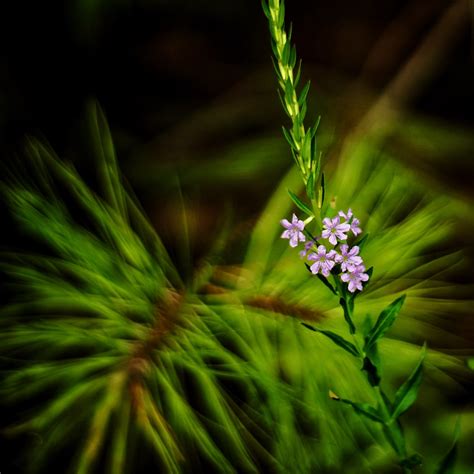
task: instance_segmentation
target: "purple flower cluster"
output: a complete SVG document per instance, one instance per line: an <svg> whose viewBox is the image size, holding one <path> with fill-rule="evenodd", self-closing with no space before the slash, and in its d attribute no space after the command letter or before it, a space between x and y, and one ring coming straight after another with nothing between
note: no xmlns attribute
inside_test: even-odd
<svg viewBox="0 0 474 474"><path fill-rule="evenodd" d="M313 274L320 274L327 278L330 274L332 269L338 264L341 270L340 279L348 285L348 290L353 293L357 290L362 291L363 287L362 282L368 281L369 276L365 271L362 258L358 255L360 248L356 245L350 248L348 244L342 242L347 241L347 234L351 231L355 237L362 232L359 220L353 216L351 208L345 213L341 210L335 218L324 218L321 239L327 239L334 248L328 250L325 245L318 245L317 239L306 242L303 232L304 228L304 222L300 220L293 213L292 222L283 219L281 223L286 230L282 233L281 237L289 239L291 247L296 247L299 242L305 242L304 248L299 255L312 263L310 269Z"/></svg>

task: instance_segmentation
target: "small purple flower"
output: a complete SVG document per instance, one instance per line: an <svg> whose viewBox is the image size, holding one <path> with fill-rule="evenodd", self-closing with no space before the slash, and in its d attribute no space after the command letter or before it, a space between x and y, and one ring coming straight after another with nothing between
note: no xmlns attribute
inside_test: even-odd
<svg viewBox="0 0 474 474"><path fill-rule="evenodd" d="M317 249L317 253L312 253L308 256L308 260L316 262L310 267L312 273L315 274L320 273L326 277L328 277L332 268L333 268L335 264L335 260L336 252L333 250L327 251L324 245L320 245Z"/></svg>
<svg viewBox="0 0 474 474"><path fill-rule="evenodd" d="M300 221L295 214L293 214L291 223L285 219L280 220L281 225L286 229L281 235L281 238L289 239L289 243L291 247L296 247L300 241L304 243L306 239L302 231L304 230L304 223L301 219Z"/></svg>
<svg viewBox="0 0 474 474"><path fill-rule="evenodd" d="M343 272L350 271L353 267L358 266L362 264L362 259L359 255L358 257L359 249L358 245L353 247L349 250L349 246L346 244L340 245L340 252L342 253L336 255L335 261L341 264L341 268Z"/></svg>
<svg viewBox="0 0 474 474"><path fill-rule="evenodd" d="M340 217L338 216L332 219L326 218L323 220L324 228L322 234L322 238L328 238L330 243L333 245L337 245L337 239L342 240L346 240L348 235L344 234L349 231L351 227L348 223L340 223Z"/></svg>
<svg viewBox="0 0 474 474"><path fill-rule="evenodd" d="M315 241L311 240L304 245L304 249L303 250L299 252L300 257L303 258L307 255L308 252L312 249L315 244Z"/></svg>
<svg viewBox="0 0 474 474"><path fill-rule="evenodd" d="M350 229L353 233L355 237L356 236L362 232L361 228L359 227L360 223L359 219L358 219L354 217L351 223L350 224Z"/></svg>
<svg viewBox="0 0 474 474"><path fill-rule="evenodd" d="M366 282L369 278L368 274L364 273L365 268L363 265L352 267L345 273L341 274L341 281L348 283L348 287L349 291L353 293L357 290L362 291L363 289L362 282Z"/></svg>
<svg viewBox="0 0 474 474"><path fill-rule="evenodd" d="M339 211L338 215L344 219L348 221L350 220L353 215L352 210L350 207L347 212L348 213L344 213L341 209L341 211Z"/></svg>

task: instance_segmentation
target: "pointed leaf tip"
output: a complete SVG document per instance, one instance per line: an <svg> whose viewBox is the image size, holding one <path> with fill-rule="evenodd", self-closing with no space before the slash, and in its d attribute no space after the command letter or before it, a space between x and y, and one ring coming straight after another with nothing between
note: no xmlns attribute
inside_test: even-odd
<svg viewBox="0 0 474 474"><path fill-rule="evenodd" d="M299 199L297 195L288 189L288 193L290 197L296 206L306 214L311 217L315 216L309 206Z"/></svg>
<svg viewBox="0 0 474 474"><path fill-rule="evenodd" d="M424 344L422 350L421 356L419 361L415 368L408 378L396 392L393 404L392 414L391 418L395 420L410 408L411 406L416 400L422 379L422 372L423 364L426 354L426 344Z"/></svg>
<svg viewBox="0 0 474 474"><path fill-rule="evenodd" d="M337 395L331 390L329 390L329 397L333 400L340 400L340 397Z"/></svg>
<svg viewBox="0 0 474 474"><path fill-rule="evenodd" d="M385 335L385 334L391 327L395 321L403 305L406 298L405 294L395 300L381 312L374 326L367 336L366 345L366 352L370 351L370 347Z"/></svg>

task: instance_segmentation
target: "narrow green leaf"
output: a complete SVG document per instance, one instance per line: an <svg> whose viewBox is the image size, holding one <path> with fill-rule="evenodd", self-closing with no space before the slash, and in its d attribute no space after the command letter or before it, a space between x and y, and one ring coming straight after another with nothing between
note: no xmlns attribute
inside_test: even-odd
<svg viewBox="0 0 474 474"><path fill-rule="evenodd" d="M308 81L305 85L302 90L299 98L298 101L299 106L301 107L306 100L310 87L310 81Z"/></svg>
<svg viewBox="0 0 474 474"><path fill-rule="evenodd" d="M313 201L315 197L315 189L314 174L311 172L308 178L308 180L306 186L306 191L308 196L311 201Z"/></svg>
<svg viewBox="0 0 474 474"><path fill-rule="evenodd" d="M299 119L301 123L303 122L307 111L307 104L305 103L303 103L301 108L300 110Z"/></svg>
<svg viewBox="0 0 474 474"><path fill-rule="evenodd" d="M289 62L290 55L291 51L291 45L289 41L287 41L284 46L282 54L282 60L283 64L287 65Z"/></svg>
<svg viewBox="0 0 474 474"><path fill-rule="evenodd" d="M278 81L281 81L282 80L280 71L277 63L273 57L271 57L271 60L277 77Z"/></svg>
<svg viewBox="0 0 474 474"><path fill-rule="evenodd" d="M384 402L386 406L391 413L392 410L392 403L391 401L382 389L379 389L381 395Z"/></svg>
<svg viewBox="0 0 474 474"><path fill-rule="evenodd" d="M128 213L126 205L126 198L120 172L118 168L114 145L108 124L104 114L99 105L92 101L88 106L90 131L96 157L99 164L99 178L104 191L106 201L127 221L128 219Z"/></svg>
<svg viewBox="0 0 474 474"><path fill-rule="evenodd" d="M286 103L279 89L278 91L278 95L280 99L281 104L283 108L283 109L288 116L291 117L291 115Z"/></svg>
<svg viewBox="0 0 474 474"><path fill-rule="evenodd" d="M294 81L294 87L296 88L298 84L301 77L301 70L302 62L300 59L298 66Z"/></svg>
<svg viewBox="0 0 474 474"><path fill-rule="evenodd" d="M292 149L296 149L296 147L293 138L288 130L283 126L282 127L283 135Z"/></svg>
<svg viewBox="0 0 474 474"><path fill-rule="evenodd" d="M377 365L373 363L372 359L366 356L367 357L364 357L362 370L363 370L367 373L367 377L370 384L374 387L378 386L380 383L381 378L379 372Z"/></svg>
<svg viewBox="0 0 474 474"><path fill-rule="evenodd" d="M397 421L396 423L386 424L383 425L383 431L386 438L389 443L398 455L402 460L406 455L406 447L405 439L402 428L401 424Z"/></svg>
<svg viewBox="0 0 474 474"><path fill-rule="evenodd" d="M321 119L321 116L319 115L316 120L315 124L313 128L313 135L315 135L319 127Z"/></svg>
<svg viewBox="0 0 474 474"><path fill-rule="evenodd" d="M318 208L321 209L324 203L325 195L325 177L323 172L321 178L321 183L318 194Z"/></svg>
<svg viewBox="0 0 474 474"><path fill-rule="evenodd" d="M394 301L381 312L373 328L370 332L367 338L365 352L369 349L371 345L378 341L390 328L394 322L402 307L406 297L406 295L403 295Z"/></svg>
<svg viewBox="0 0 474 474"><path fill-rule="evenodd" d="M289 66L292 70L295 67L297 58L296 47L294 46L292 46L290 54L289 62ZM291 37L291 33L290 31L289 40ZM295 86L296 88L296 85Z"/></svg>
<svg viewBox="0 0 474 474"><path fill-rule="evenodd" d="M302 323L302 325L311 330L322 334L333 341L337 345L342 348L346 351L353 355L357 357L360 355L357 349L354 345L337 334L330 331L321 330L314 327L306 323Z"/></svg>
<svg viewBox="0 0 474 474"><path fill-rule="evenodd" d="M329 288L332 293L337 296L338 293L337 292L333 286L329 283L328 279L324 277L318 273L316 276L327 288Z"/></svg>
<svg viewBox="0 0 474 474"><path fill-rule="evenodd" d="M303 146L301 151L303 156L306 160L310 161L311 157L311 137L310 133L306 133L304 137L304 141Z"/></svg>
<svg viewBox="0 0 474 474"><path fill-rule="evenodd" d="M311 165L311 169L315 170L317 151L317 143L316 136L314 133L313 129L310 127L308 130L308 134L310 134L311 138L311 146L310 155Z"/></svg>
<svg viewBox="0 0 474 474"><path fill-rule="evenodd" d="M294 90L293 85L290 79L288 78L287 78L285 83L284 86L285 97L288 102L288 103L292 103L293 95Z"/></svg>
<svg viewBox="0 0 474 474"><path fill-rule="evenodd" d="M269 8L267 3L266 0L262 0L261 3L262 9L266 17L270 20L271 18L271 16Z"/></svg>
<svg viewBox="0 0 474 474"><path fill-rule="evenodd" d="M356 330L355 326L352 320L352 316L351 311L348 300L347 298L341 298L339 302L340 305L343 309L344 314L344 318L349 327L350 334L355 334Z"/></svg>
<svg viewBox="0 0 474 474"><path fill-rule="evenodd" d="M366 355L378 370L380 367L380 360L378 350L378 344L379 343L375 342L369 347L367 347L365 351Z"/></svg>
<svg viewBox="0 0 474 474"><path fill-rule="evenodd" d="M292 147L290 150L293 158L297 166L298 165L299 167L299 162L297 153Z"/></svg>
<svg viewBox="0 0 474 474"><path fill-rule="evenodd" d="M351 401L352 400L334 398L335 401L339 401L346 404L352 406L357 413L362 415L369 419L380 423L384 423L383 419L378 412L378 410L367 403L359 403Z"/></svg>
<svg viewBox="0 0 474 474"><path fill-rule="evenodd" d="M293 191L287 190L290 197L294 203L298 208L304 212L309 216L314 216L313 212L308 205L307 205L296 196L297 195L292 192Z"/></svg>
<svg viewBox="0 0 474 474"><path fill-rule="evenodd" d="M415 402L422 379L422 368L424 359L426 355L426 343L422 350L422 354L417 365L409 377L398 390L395 395L393 405L391 418L395 420L406 411Z"/></svg>
<svg viewBox="0 0 474 474"><path fill-rule="evenodd" d="M278 58L279 56L278 50L276 45L275 41L272 41L271 44L272 50L274 57Z"/></svg>
<svg viewBox="0 0 474 474"><path fill-rule="evenodd" d="M336 290L330 283L327 278L324 277L318 273L316 276L333 294L337 296L338 294ZM312 274L310 266L306 262L305 265L309 272Z"/></svg>
<svg viewBox="0 0 474 474"><path fill-rule="evenodd" d="M285 16L285 6L284 2L282 2L280 3L280 7L277 24L280 29L283 29L284 22Z"/></svg>
<svg viewBox="0 0 474 474"><path fill-rule="evenodd" d="M287 35L287 40L290 41L291 41L293 30L293 26L292 22L290 22Z"/></svg>
<svg viewBox="0 0 474 474"><path fill-rule="evenodd" d="M291 132L293 137L295 141L295 143L300 142L301 138L299 123L296 117L291 130ZM300 154L301 154L301 152L297 152Z"/></svg>
<svg viewBox="0 0 474 474"><path fill-rule="evenodd" d="M436 474L455 474L454 468L457 456L458 446L458 441L460 433L460 420L458 417L456 424L454 432L454 439L453 443L451 447L447 453L440 462L436 470Z"/></svg>
<svg viewBox="0 0 474 474"><path fill-rule="evenodd" d="M321 168L321 158L322 154L320 153L319 152L318 157L315 161L316 165L315 166L315 173L314 171L315 176L319 176Z"/></svg>

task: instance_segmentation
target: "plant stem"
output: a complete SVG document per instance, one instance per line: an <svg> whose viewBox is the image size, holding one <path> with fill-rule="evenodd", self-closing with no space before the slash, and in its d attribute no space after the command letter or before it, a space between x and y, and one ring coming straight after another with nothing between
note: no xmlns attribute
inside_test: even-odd
<svg viewBox="0 0 474 474"><path fill-rule="evenodd" d="M379 416L384 420L383 430L384 436L397 454L400 460L400 463L407 458L405 439L402 431L397 423L397 420L393 420L391 416L391 411L384 396L383 395L379 385L373 386L368 379L370 384L373 388L378 405ZM352 336L354 344L362 359L364 356L364 352L362 350L355 334L355 325L351 324L346 318L346 321L349 332ZM350 316L351 321L353 313L350 309L345 299L341 297L340 301L340 305L344 312L347 310ZM411 468L401 465L404 474L411 474L412 472Z"/></svg>

